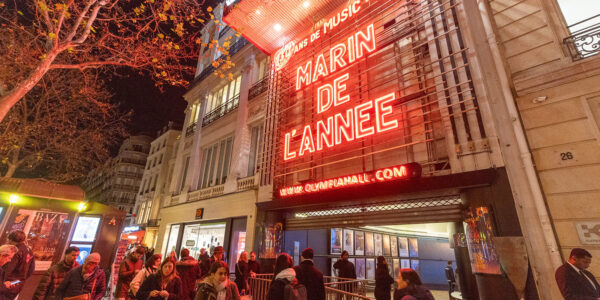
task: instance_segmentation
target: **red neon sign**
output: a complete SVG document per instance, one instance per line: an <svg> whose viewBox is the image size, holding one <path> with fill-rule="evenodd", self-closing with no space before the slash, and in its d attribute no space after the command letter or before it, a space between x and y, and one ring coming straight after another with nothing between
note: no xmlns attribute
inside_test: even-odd
<svg viewBox="0 0 600 300"><path fill-rule="evenodd" d="M306 183L302 185L298 185L280 188L279 193L279 197L287 197L339 189L349 187L381 182L385 182L416 177L420 176L421 172L420 165L414 163L409 164L384 168L369 172L349 175L328 179Z"/></svg>

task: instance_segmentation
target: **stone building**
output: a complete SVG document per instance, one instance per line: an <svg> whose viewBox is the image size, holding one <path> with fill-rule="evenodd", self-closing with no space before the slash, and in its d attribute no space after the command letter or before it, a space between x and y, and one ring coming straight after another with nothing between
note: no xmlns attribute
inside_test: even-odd
<svg viewBox="0 0 600 300"><path fill-rule="evenodd" d="M152 138L145 135L132 136L124 140L117 155L109 160L102 166L90 172L82 184L82 187L86 193L86 198L91 200L96 201L127 212L126 224L130 221L136 201L136 196L140 186Z"/></svg>

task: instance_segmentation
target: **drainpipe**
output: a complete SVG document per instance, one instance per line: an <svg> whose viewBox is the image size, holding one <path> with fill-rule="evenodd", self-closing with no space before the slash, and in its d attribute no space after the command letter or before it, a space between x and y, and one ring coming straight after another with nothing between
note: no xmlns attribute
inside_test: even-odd
<svg viewBox="0 0 600 300"><path fill-rule="evenodd" d="M551 266L553 270L563 264L555 237L551 221L537 176L532 157L522 125L519 117L519 113L514 100L507 75L507 71L503 62L496 38L489 17L482 17L484 28L497 72L501 89L505 97L502 97L508 111L520 156L523 170L532 194L532 198L542 230L546 248L549 253ZM491 16L485 3L478 1L479 8L483 16Z"/></svg>

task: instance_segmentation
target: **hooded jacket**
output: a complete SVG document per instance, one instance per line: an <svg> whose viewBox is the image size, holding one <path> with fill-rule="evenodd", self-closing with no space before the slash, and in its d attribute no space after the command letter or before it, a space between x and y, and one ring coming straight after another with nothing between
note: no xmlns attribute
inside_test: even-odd
<svg viewBox="0 0 600 300"><path fill-rule="evenodd" d="M400 289L396 289L394 293L394 300L434 300L434 297L428 289L422 285L416 285L412 290L408 288Z"/></svg>
<svg viewBox="0 0 600 300"><path fill-rule="evenodd" d="M69 271L80 266L75 260L71 265L65 264L67 263L63 260L49 268L42 277L34 294L32 300L54 300L56 291L60 284L65 278Z"/></svg>
<svg viewBox="0 0 600 300"><path fill-rule="evenodd" d="M297 284L296 273L293 268L287 268L278 273L272 282L269 288L267 295L267 300L277 300L284 299L285 286L289 284L295 285Z"/></svg>
<svg viewBox="0 0 600 300"><path fill-rule="evenodd" d="M115 297L118 298L123 297L127 297L131 282L135 276L143 267L143 263L142 259L133 260L132 252L126 259L121 262L119 269L117 285L115 291Z"/></svg>
<svg viewBox="0 0 600 300"><path fill-rule="evenodd" d="M196 290L196 281L201 278L202 272L200 266L196 260L189 256L182 258L176 265L176 269L180 278L182 282L183 295L182 295L181 299L186 300L190 300L194 298Z"/></svg>

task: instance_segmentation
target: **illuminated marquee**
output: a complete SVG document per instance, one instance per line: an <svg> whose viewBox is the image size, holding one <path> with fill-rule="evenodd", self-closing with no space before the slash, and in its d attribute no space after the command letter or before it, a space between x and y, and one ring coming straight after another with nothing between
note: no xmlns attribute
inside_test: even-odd
<svg viewBox="0 0 600 300"><path fill-rule="evenodd" d="M301 195L318 192L322 192L332 190L380 182L384 182L417 177L421 175L421 166L415 163L412 163L404 165L389 167L369 172L343 176L335 178L306 183L302 185L298 185L280 188L279 193L279 197L285 197Z"/></svg>

